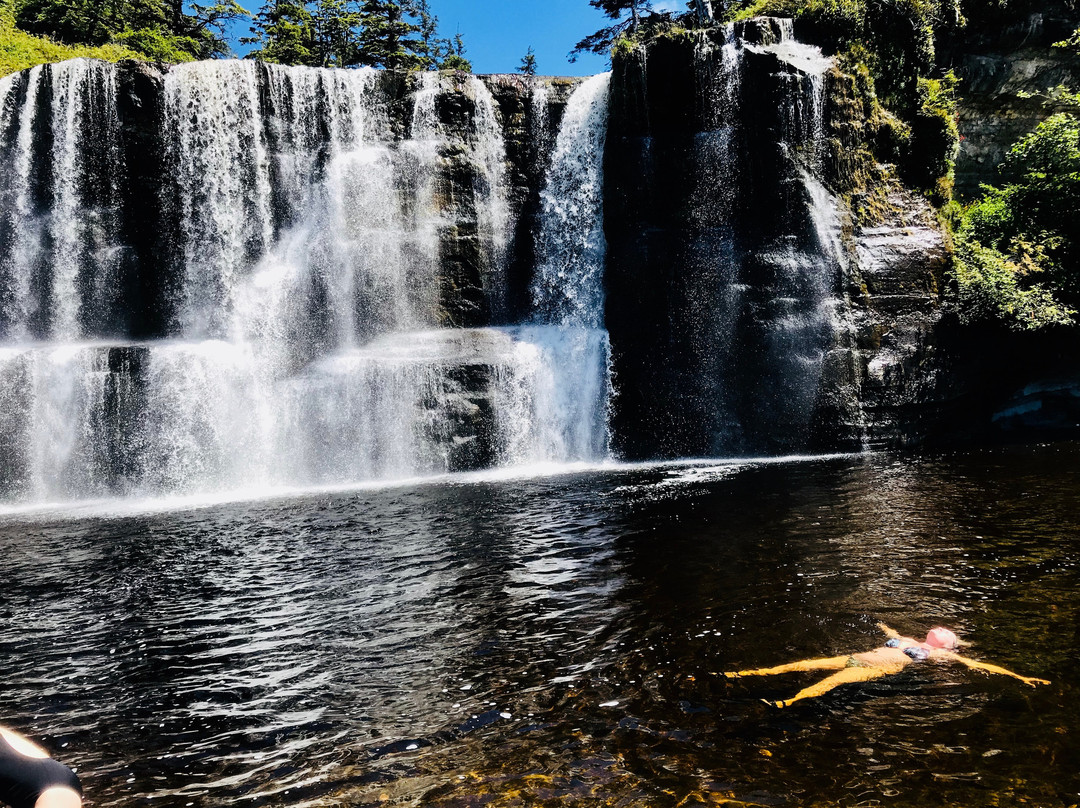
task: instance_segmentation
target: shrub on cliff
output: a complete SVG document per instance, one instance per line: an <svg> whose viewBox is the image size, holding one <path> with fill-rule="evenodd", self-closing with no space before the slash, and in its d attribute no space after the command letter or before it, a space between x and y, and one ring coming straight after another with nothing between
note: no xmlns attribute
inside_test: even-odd
<svg viewBox="0 0 1080 808"><path fill-rule="evenodd" d="M920 102L919 80L932 75L935 70L935 44L941 33L962 26L964 21L956 0L757 0L751 3L735 3L729 9L729 16L737 20L763 14L794 17L804 37L832 53L843 54L858 50L857 59L865 62L874 78L877 95L888 106L906 118L918 110Z"/></svg>
<svg viewBox="0 0 1080 808"><path fill-rule="evenodd" d="M911 138L901 157L901 166L905 180L911 185L931 191L938 205L949 202L952 196L953 168L959 145L958 116L955 91L959 79L949 70L941 79L919 78L917 84L918 105L910 120Z"/></svg>
<svg viewBox="0 0 1080 808"><path fill-rule="evenodd" d="M1064 113L1053 116L1012 147L1002 167L1021 179L1002 188L983 186L983 196L964 211L957 233L956 275L962 316L969 320L996 316L1014 327L1029 328L1071 320L1072 308L1080 304L1080 232L1075 223L1076 210L1080 209L1080 119Z"/></svg>
<svg viewBox="0 0 1080 808"><path fill-rule="evenodd" d="M1072 324L1075 310L1061 303L1050 288L1033 280L1042 270L1039 262L1046 257L1042 245L1020 242L1013 243L1008 254L983 245L971 238L959 235L954 259L954 275L956 282L958 312L965 323L986 322L1000 322L1015 330L1036 330L1047 326Z"/></svg>
<svg viewBox="0 0 1080 808"><path fill-rule="evenodd" d="M173 62L227 55L230 51L225 38L225 28L231 22L249 15L235 0L218 0L207 5L178 3L173 0L112 0L107 3L96 0L5 0L14 10L14 22L17 30L61 44L81 48L109 46L132 49L152 59Z"/></svg>

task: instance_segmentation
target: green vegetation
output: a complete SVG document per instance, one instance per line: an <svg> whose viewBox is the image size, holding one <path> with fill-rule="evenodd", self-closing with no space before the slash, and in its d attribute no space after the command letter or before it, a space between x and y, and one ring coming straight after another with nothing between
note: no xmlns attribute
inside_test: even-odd
<svg viewBox="0 0 1080 808"><path fill-rule="evenodd" d="M1080 245L1074 219L1080 206L1080 119L1064 113L1053 116L1013 146L1002 168L1017 179L1001 188L983 186L983 197L964 209L956 234L957 247L955 272L961 316L966 321L998 320L1022 331L1071 322L1076 306L1080 306Z"/></svg>
<svg viewBox="0 0 1080 808"><path fill-rule="evenodd" d="M574 62L579 54L587 52L606 56L618 41L628 36L634 37L642 32L642 22L657 16L648 0L588 0L591 6L601 11L610 19L614 21L612 25L603 28L579 41L568 56L570 62ZM628 14L627 19L621 19Z"/></svg>
<svg viewBox="0 0 1080 808"><path fill-rule="evenodd" d="M207 5L182 0L0 0L0 72L8 73L46 62L84 56L116 61L125 57L173 63L228 55L224 31L228 23L251 16L253 35L240 41L256 45L249 57L282 64L344 67L365 65L402 69L446 69L471 70L461 35L445 39L437 38L437 18L431 14L428 0L267 0L254 17L235 0L220 0Z"/></svg>
<svg viewBox="0 0 1080 808"><path fill-rule="evenodd" d="M142 54L122 45L111 44L99 47L77 46L68 46L18 30L15 26L15 10L13 0L0 0L0 77L40 64L79 57L85 57L116 61L127 58L144 58Z"/></svg>
<svg viewBox="0 0 1080 808"><path fill-rule="evenodd" d="M223 0L206 6L181 0L15 0L15 23L19 30L67 45L103 46L112 44L136 49L152 59L174 61L208 58L228 54L223 28L231 21L249 15L235 0Z"/></svg>
<svg viewBox="0 0 1080 808"><path fill-rule="evenodd" d="M952 167L960 140L956 122L956 76L939 68L936 59L938 40L961 29L966 21L957 0L756 0L729 5L727 16L734 21L762 14L795 18L801 36L839 57L842 68L849 73L862 76L860 87L873 104L881 104L898 122L881 158L897 165L902 179L911 186L927 191L938 205L946 204L952 196Z"/></svg>
<svg viewBox="0 0 1080 808"><path fill-rule="evenodd" d="M308 65L318 67L352 67L362 65L400 69L471 69L460 34L453 39L437 39L438 19L432 14L427 0L364 0L360 2L345 0L269 0L255 16L253 27L256 35L240 41L258 46L247 56L285 65Z"/></svg>
<svg viewBox="0 0 1080 808"><path fill-rule="evenodd" d="M537 72L537 61L534 50L530 45L519 66L516 70L526 76L535 76Z"/></svg>
<svg viewBox="0 0 1080 808"><path fill-rule="evenodd" d="M428 47L421 39L411 38L412 34L419 32L420 26L406 20L401 4L385 0L365 0L360 9L360 28L357 38L357 63L372 66L378 66L395 69L418 69L430 66L430 60L426 53Z"/></svg>
<svg viewBox="0 0 1080 808"><path fill-rule="evenodd" d="M876 92L884 104L906 118L919 107L919 79L938 77L935 62L937 40L943 35L961 28L965 21L956 0L757 0L751 4L735 4L729 10L730 18L737 19L763 14L794 17L808 39L849 62L866 64L874 79Z"/></svg>
<svg viewBox="0 0 1080 808"><path fill-rule="evenodd" d="M254 36L240 40L245 43L258 45L248 57L281 64L348 67L364 65L394 69L471 69L460 33L452 39L437 39L437 18L431 14L427 0L363 0L357 3L346 0L269 0L255 17L253 24Z"/></svg>

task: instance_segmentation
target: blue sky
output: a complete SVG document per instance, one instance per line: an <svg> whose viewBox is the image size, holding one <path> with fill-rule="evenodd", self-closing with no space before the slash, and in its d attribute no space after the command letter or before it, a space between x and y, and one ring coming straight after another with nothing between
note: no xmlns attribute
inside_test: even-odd
<svg viewBox="0 0 1080 808"><path fill-rule="evenodd" d="M439 17L441 36L451 36L459 30L463 35L468 57L477 73L513 72L518 66L530 45L536 53L538 72L545 75L592 75L607 70L605 58L583 53L573 65L567 61L567 54L581 38L609 24L603 14L590 6L586 0L430 0L432 11Z"/></svg>
<svg viewBox="0 0 1080 808"><path fill-rule="evenodd" d="M600 12L589 5L588 0L429 0L431 11L439 18L439 37L450 37L459 32L463 35L467 56L476 73L499 73L514 72L529 47L534 49L539 74L576 76L600 73L607 69L607 59L583 53L576 63L568 63L567 54L579 40L610 23ZM653 7L664 10L685 10L685 3L680 0L658 0ZM242 54L249 48L233 41L233 49ZM260 3L240 3L255 11ZM245 35L246 31L234 32L234 36Z"/></svg>

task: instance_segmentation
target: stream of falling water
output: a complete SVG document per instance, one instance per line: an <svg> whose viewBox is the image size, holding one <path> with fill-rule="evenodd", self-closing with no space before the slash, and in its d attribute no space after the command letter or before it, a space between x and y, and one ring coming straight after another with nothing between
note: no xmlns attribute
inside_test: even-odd
<svg viewBox="0 0 1080 808"><path fill-rule="evenodd" d="M114 299L126 289L115 268L126 249L113 203L125 170L119 146L115 67L77 59L0 82L3 182L0 221L8 246L0 257L3 402L3 500L25 502L65 501L94 496L151 496L396 479L482 465L601 460L607 455L608 365L598 286L603 254L598 168L608 79L593 79L574 95L547 183L541 254L561 250L559 237L587 244L571 294L584 296L572 321L561 322L542 311L522 327L443 329L441 268L449 232L476 232L480 289L495 320L505 305L507 251L513 231L502 115L484 80L432 73L413 78L411 128L405 137L394 129L376 70L337 71L220 61L176 66L165 73L161 133L168 174L161 186L161 207L176 229L161 259L169 267L169 337L143 343L125 342ZM460 93L471 105L464 133L448 127L437 106L446 93ZM446 165L456 159L469 173L466 206L448 204ZM565 172L589 170L584 197ZM37 130L49 131L50 151L38 147Z"/></svg>

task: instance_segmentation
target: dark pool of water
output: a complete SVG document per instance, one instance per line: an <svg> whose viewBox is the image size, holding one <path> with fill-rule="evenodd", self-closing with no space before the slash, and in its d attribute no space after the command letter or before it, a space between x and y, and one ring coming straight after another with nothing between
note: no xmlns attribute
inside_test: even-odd
<svg viewBox="0 0 1080 808"><path fill-rule="evenodd" d="M731 799L759 805L1068 806L1079 803L1080 447L1063 445L918 459L876 456L785 463L638 468L525 480L427 485L124 516L9 515L0 519L0 720L39 738L79 772L95 806L322 805L720 805ZM1036 690L1012 679L929 662L780 711L764 705L814 681L813 673L730 682L715 672L864 649L880 643L879 619L911 634L944 623L971 641L966 653L1053 682Z"/></svg>

